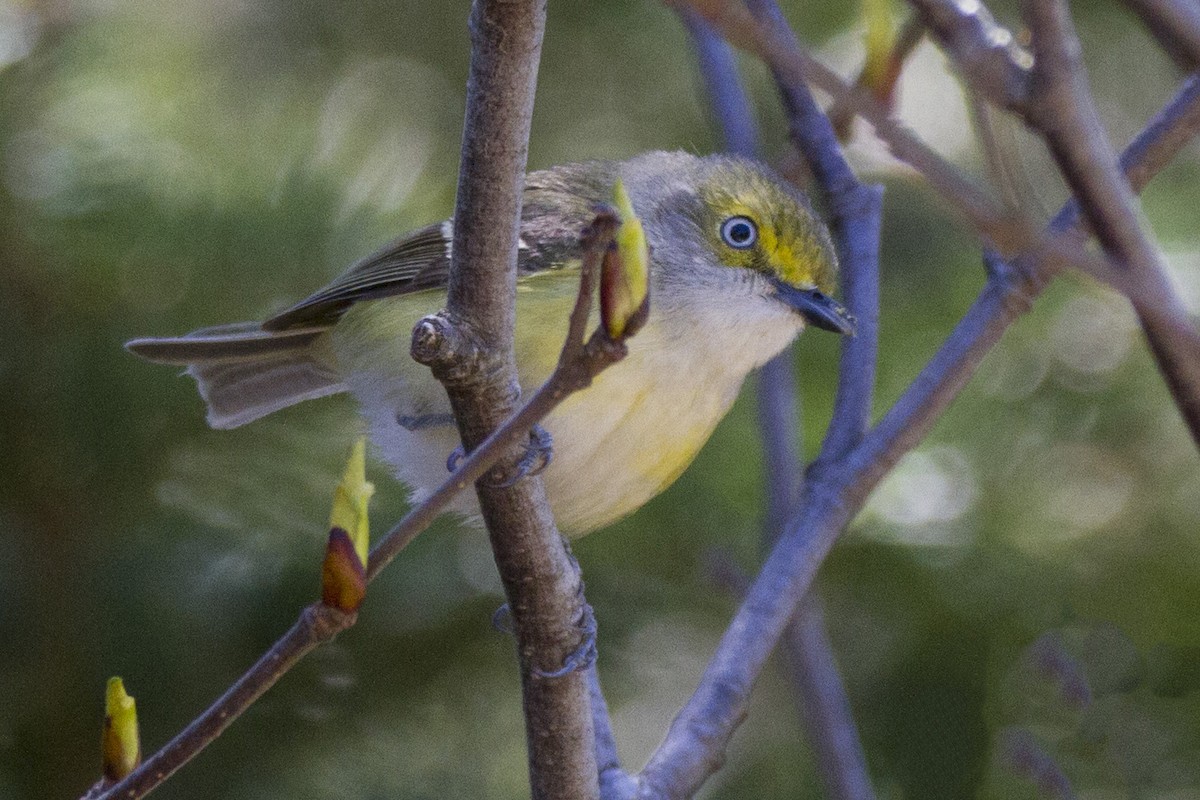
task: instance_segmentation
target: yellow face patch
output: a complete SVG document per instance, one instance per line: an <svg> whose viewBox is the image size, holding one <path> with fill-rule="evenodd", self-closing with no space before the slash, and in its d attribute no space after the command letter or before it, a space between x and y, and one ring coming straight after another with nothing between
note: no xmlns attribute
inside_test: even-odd
<svg viewBox="0 0 1200 800"><path fill-rule="evenodd" d="M801 199L760 173L749 169L729 169L718 173L700 189L704 219L698 220L704 228L718 262L727 266L755 270L775 277L799 288L817 288L827 292L833 292L836 269L836 258L827 230ZM754 227L753 237L747 237L745 229L739 227L744 220Z"/></svg>

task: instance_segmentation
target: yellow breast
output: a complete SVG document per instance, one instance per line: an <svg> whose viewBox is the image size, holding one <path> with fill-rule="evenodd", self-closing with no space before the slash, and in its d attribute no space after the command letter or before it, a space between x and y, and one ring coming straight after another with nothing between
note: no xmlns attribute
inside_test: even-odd
<svg viewBox="0 0 1200 800"><path fill-rule="evenodd" d="M646 327L629 342L629 356L600 375L591 387L570 397L542 423L554 438L554 460L543 474L549 500L561 530L572 537L585 534L627 515L671 484L689 465L734 400L748 372L783 348L800 329L787 318L757 321L731 312L728 304L710 310L695 308L684 315L653 307ZM419 499L446 479L445 460L457 443L456 429L445 421L450 410L443 390L426 368L412 362L408 355L410 332L417 319L441 306L442 295L429 292L356 304L337 325L331 340L345 381L361 403L375 445ZM576 273L532 277L518 292L516 350L521 383L529 391L547 379L557 360L578 281ZM470 515L476 513L473 494L465 493L455 510ZM439 420L443 424L411 425L413 419Z"/></svg>

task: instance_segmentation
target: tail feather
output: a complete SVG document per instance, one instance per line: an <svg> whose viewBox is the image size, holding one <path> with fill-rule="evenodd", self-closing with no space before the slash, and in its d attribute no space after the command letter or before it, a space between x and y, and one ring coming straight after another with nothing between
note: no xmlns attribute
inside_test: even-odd
<svg viewBox="0 0 1200 800"><path fill-rule="evenodd" d="M199 330L181 337L136 339L126 344L127 349L150 362L187 367L185 372L197 380L199 393L208 406L207 421L212 428L225 429L241 426L273 412L303 401L346 391L335 368L326 329L301 329L267 333L256 323L239 323Z"/></svg>

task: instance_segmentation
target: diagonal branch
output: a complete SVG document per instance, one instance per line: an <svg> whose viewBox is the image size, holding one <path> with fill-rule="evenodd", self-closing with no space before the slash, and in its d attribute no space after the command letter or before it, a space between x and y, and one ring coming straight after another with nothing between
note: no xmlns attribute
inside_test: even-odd
<svg viewBox="0 0 1200 800"><path fill-rule="evenodd" d="M1126 4L1138 15L1164 48L1181 67L1189 71L1200 68L1200 6L1190 0L1125 0Z"/></svg>
<svg viewBox="0 0 1200 800"><path fill-rule="evenodd" d="M851 377L839 387L839 403L831 438L853 443L868 424L873 392L878 310L878 237L881 189L861 186L843 159L830 122L806 93L784 91L785 103L792 109L791 122L798 149L809 157L810 167L834 215L835 234L842 262L846 300L860 322L857 336L844 344L842 374ZM874 796L856 728L817 599L812 596L791 621L785 646L787 666L800 698L802 716L823 782L834 800L869 800ZM792 353L785 350L759 372L757 392L768 510L763 539L769 544L775 540L797 506L803 462L798 447L800 432ZM729 46L688 8L680 11L696 42L713 110L728 149L752 156L758 155L757 136L735 117L750 110L736 72ZM764 15L780 14L772 2L755 2L755 12ZM846 213L847 209L861 209L871 220ZM870 208L862 202L863 196L876 202ZM874 247L864 239L876 232Z"/></svg>
<svg viewBox="0 0 1200 800"><path fill-rule="evenodd" d="M1064 3L1059 0L1034 0L1026 3L1026 17L1034 33L1032 69L1026 69L1022 53L1013 46L1011 34L994 23L986 8L978 3L966 5L947 0L911 0L970 83L993 102L1012 111L1043 136L1096 233L1109 263L1122 266L1092 273L1129 296L1158 365L1193 439L1200 445L1200 338L1170 280L1160 257L1138 219L1136 198L1122 175L1095 108L1080 61L1080 47Z"/></svg>
<svg viewBox="0 0 1200 800"><path fill-rule="evenodd" d="M677 716L643 773L643 798L689 798L719 765L727 743L745 715L750 690L837 535L861 508L871 490L899 459L924 438L1010 324L1024 311L1045 285L1047 265L1041 256L1027 254L1009 268L997 270L943 345L894 406L851 453L810 488L806 504L768 558L708 666L694 695ZM1135 188L1140 188L1200 130L1200 92L1191 80L1126 151L1124 165ZM1067 207L1055 220L1051 231L1079 241L1074 216Z"/></svg>
<svg viewBox="0 0 1200 800"><path fill-rule="evenodd" d="M1122 263L1139 290L1130 298L1160 369L1195 442L1200 446L1200 338L1171 282L1159 252L1139 220L1137 200L1122 173L1094 105L1080 59L1081 47L1063 0L1033 0L1025 3L1025 14L1033 33L1035 59L1027 117L1030 124L1041 132L1106 254L1115 262Z"/></svg>
<svg viewBox="0 0 1200 800"><path fill-rule="evenodd" d="M599 372L624 357L624 348L612 342L599 330L585 342L584 335L601 261L611 242L617 221L610 210L601 210L581 241L581 281L566 340L555 371L522 408L461 461L443 484L384 535L371 551L365 577L371 581L467 487L488 473L509 448L525 439L532 428L575 392L587 387ZM195 757L309 652L354 624L357 617L319 603L305 608L291 628L248 670L225 693L178 734L117 785L105 787L101 794L89 795L89 800L131 800L146 795Z"/></svg>

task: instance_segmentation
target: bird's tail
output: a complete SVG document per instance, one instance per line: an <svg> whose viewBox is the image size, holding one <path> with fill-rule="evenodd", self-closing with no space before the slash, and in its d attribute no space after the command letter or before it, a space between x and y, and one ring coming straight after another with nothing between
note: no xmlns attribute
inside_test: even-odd
<svg viewBox="0 0 1200 800"><path fill-rule="evenodd" d="M198 330L181 337L136 339L126 344L127 349L150 362L180 366L197 381L198 389L208 408L207 421L212 428L222 429L238 427L278 410L303 401L346 391L335 368L327 330L312 328L266 333L258 323L236 323Z"/></svg>

